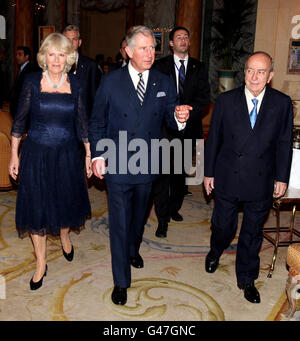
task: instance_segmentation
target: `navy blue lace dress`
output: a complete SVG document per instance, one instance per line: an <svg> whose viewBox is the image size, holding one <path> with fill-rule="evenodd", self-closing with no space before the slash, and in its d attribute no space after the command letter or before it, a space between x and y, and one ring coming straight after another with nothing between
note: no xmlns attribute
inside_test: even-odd
<svg viewBox="0 0 300 341"><path fill-rule="evenodd" d="M83 142L87 142L88 133L87 129L88 123L84 106L82 103L79 85L73 75L69 76L71 88L71 94L63 93L49 93L41 92L40 85L42 73L38 72L28 75L24 82L17 113L14 120L11 135L17 137L21 137L28 128L27 136L22 146L20 165L20 182L18 190L16 206L16 224L19 236L23 237L26 233L43 235L47 234L60 235L60 228L69 227L78 231L91 215L91 211L84 169L84 151Z"/></svg>

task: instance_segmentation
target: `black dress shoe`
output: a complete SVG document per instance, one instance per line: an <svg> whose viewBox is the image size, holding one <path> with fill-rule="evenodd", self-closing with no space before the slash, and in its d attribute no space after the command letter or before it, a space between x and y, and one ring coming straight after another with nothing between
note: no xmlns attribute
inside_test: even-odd
<svg viewBox="0 0 300 341"><path fill-rule="evenodd" d="M238 283L238 288L243 290L244 292L244 296L249 302L254 303L260 303L260 295L254 284L255 283Z"/></svg>
<svg viewBox="0 0 300 341"><path fill-rule="evenodd" d="M70 252L71 253L66 253L63 248L62 246L62 248L63 254L66 260L70 262L73 260L74 254L74 249L72 244L72 248Z"/></svg>
<svg viewBox="0 0 300 341"><path fill-rule="evenodd" d="M219 264L219 258L215 257L209 252L206 257L205 262L205 268L206 272L210 273L214 273L216 270Z"/></svg>
<svg viewBox="0 0 300 341"><path fill-rule="evenodd" d="M144 263L142 258L138 253L137 256L133 257L130 257L130 263L133 267L138 268L142 268L144 267Z"/></svg>
<svg viewBox="0 0 300 341"><path fill-rule="evenodd" d="M111 296L112 302L117 305L125 305L127 301L127 290L128 289L117 286L115 286Z"/></svg>
<svg viewBox="0 0 300 341"><path fill-rule="evenodd" d="M192 196L192 192L191 192L187 190L184 194L184 195L188 196Z"/></svg>
<svg viewBox="0 0 300 341"><path fill-rule="evenodd" d="M183 221L183 218L178 212L173 214L172 213L171 218L175 221Z"/></svg>
<svg viewBox="0 0 300 341"><path fill-rule="evenodd" d="M155 236L159 238L165 238L167 237L168 223L159 223L156 231Z"/></svg>
<svg viewBox="0 0 300 341"><path fill-rule="evenodd" d="M47 274L47 270L48 268L46 263L45 271L43 275L39 281L38 282L34 282L33 280L33 276L32 279L30 281L30 288L31 290L35 290L39 289L42 285L43 283L43 279Z"/></svg>

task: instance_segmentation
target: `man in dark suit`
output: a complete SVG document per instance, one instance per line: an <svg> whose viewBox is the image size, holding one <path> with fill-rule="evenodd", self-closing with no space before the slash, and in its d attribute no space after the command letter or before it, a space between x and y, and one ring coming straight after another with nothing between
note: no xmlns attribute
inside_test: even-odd
<svg viewBox="0 0 300 341"><path fill-rule="evenodd" d="M273 77L273 60L266 52L256 52L251 55L245 65L245 86L221 94L215 104L205 151L204 185L208 195L214 190L215 205L212 217L212 230L210 250L206 257L205 268L207 272L212 273L217 269L220 257L225 249L229 246L236 233L238 222L238 211L241 204L243 208L243 219L238 240L236 259L236 273L238 287L244 291L244 298L253 303L260 303L260 295L254 284L259 274L259 253L263 239L262 228L266 217L270 209L273 196L277 198L283 196L286 190L289 177L292 154L292 140L293 112L291 99L283 93L271 88L267 85Z"/></svg>
<svg viewBox="0 0 300 341"><path fill-rule="evenodd" d="M173 55L162 58L156 61L154 65L162 72L171 75L177 90L180 104L186 104L191 105L193 109L190 114L190 118L187 123L186 128L183 134L172 130L165 126L163 132L165 137L169 139L179 138L183 141L185 139L192 139L194 147L197 139L202 139L202 109L210 103L210 89L207 71L203 63L189 56L189 51L190 43L189 36L190 34L188 29L184 27L176 27L169 33L169 44L173 51ZM185 181L186 175L184 171L182 174L161 175L153 185L153 195L155 210L158 220L158 227L155 236L163 238L167 236L168 223L171 218L176 221L182 221L183 217L179 213L185 194L189 191Z"/></svg>
<svg viewBox="0 0 300 341"><path fill-rule="evenodd" d="M81 54L79 51L82 41L80 34L79 28L75 25L69 25L64 29L63 34L69 39L72 44L73 48L78 52L78 56L76 62L73 67L69 72L76 74L82 85L86 101L86 107L88 115L90 116L93 106L95 96L101 77L101 73L96 62L90 58Z"/></svg>
<svg viewBox="0 0 300 341"><path fill-rule="evenodd" d="M14 118L17 111L18 102L22 87L24 79L24 78L26 74L34 71L34 69L31 63L30 64L31 52L28 46L18 46L16 52L16 62L19 68L13 87L10 94L10 112L12 117Z"/></svg>
<svg viewBox="0 0 300 341"><path fill-rule="evenodd" d="M92 165L93 173L101 179L105 178L108 192L109 226L113 276L115 286L112 295L112 301L116 304L125 304L127 300L127 290L131 282L131 274L130 265L137 268L143 268L143 260L139 253L140 246L142 239L145 214L151 189L151 184L156 175L152 173L153 160L158 155L152 155L152 141L159 139L163 120L167 121L168 125L174 129L184 129L191 107L186 105L177 106L176 93L172 79L166 75L151 67L155 58L155 40L152 30L144 26L134 26L129 31L126 37L127 44L126 51L130 59L129 65L107 73L102 79L96 95L95 103L89 125L89 137L93 161ZM110 148L104 153L104 143L111 147L112 152L107 154ZM140 158L136 158L133 150L140 149ZM106 156L108 165L104 162ZM98 141L102 146L97 145Z"/></svg>

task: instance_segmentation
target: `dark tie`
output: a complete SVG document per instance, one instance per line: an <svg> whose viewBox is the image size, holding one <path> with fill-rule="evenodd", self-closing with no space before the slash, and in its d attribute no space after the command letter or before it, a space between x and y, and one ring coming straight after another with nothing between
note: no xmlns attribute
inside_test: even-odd
<svg viewBox="0 0 300 341"><path fill-rule="evenodd" d="M250 116L251 127L253 128L255 124L257 117L257 108L258 100L255 98L253 98L252 101L254 105L254 106L251 112L250 113L249 118Z"/></svg>
<svg viewBox="0 0 300 341"><path fill-rule="evenodd" d="M185 76L185 71L184 60L180 60L181 65L179 69L179 73L178 86L180 102L182 103L183 95L184 86Z"/></svg>
<svg viewBox="0 0 300 341"><path fill-rule="evenodd" d="M143 79L143 77L142 73L140 73L137 75L141 78L140 79L137 86L137 94L140 101L141 106L142 105L144 98L145 91L145 87Z"/></svg>

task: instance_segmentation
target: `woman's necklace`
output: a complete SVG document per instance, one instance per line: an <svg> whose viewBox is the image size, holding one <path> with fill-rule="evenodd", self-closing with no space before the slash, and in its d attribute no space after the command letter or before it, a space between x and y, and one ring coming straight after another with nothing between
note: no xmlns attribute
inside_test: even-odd
<svg viewBox="0 0 300 341"><path fill-rule="evenodd" d="M65 77L63 76L65 76L63 72L60 80L58 84L54 84L50 79L49 77L48 70L46 70L45 73L45 75L49 85L53 88L59 88L62 84L64 80Z"/></svg>

